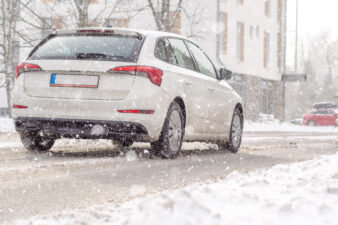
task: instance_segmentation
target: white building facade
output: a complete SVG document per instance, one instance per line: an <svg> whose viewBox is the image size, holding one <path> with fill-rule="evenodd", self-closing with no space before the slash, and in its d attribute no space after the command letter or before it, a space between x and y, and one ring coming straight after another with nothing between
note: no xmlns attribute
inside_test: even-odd
<svg viewBox="0 0 338 225"><path fill-rule="evenodd" d="M283 86L281 80L281 75L284 69L285 41L285 30L286 0L183 0L182 9L177 18L171 31L193 38L207 53L219 67L224 66L234 72L233 78L229 82L243 98L246 119L255 120L259 119L260 114L270 114L279 119L283 118ZM155 30L156 26L151 10L147 6L147 0L125 0L117 8L112 0L110 5L103 5L108 1L100 0L91 0L89 7L88 22L89 26L103 26L108 25L120 27ZM34 20L34 24L40 26L32 26L22 21L21 28L22 32L26 32L27 36L35 42L45 36L53 29L63 29L77 27L78 22L75 18L74 4L64 0L36 0L28 6L39 14L40 19L28 10L22 13L25 20ZM21 50L21 59L24 59L32 47L28 45ZM172 0L172 4L170 14L175 11L176 6Z"/></svg>

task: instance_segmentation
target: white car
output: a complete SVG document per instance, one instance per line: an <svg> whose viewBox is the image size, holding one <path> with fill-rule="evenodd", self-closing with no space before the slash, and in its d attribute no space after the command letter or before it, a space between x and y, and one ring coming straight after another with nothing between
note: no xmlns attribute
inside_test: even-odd
<svg viewBox="0 0 338 225"><path fill-rule="evenodd" d="M16 80L12 99L13 105L12 116L25 148L32 151L48 151L58 138L110 139L124 147L132 145L134 141L146 141L151 143L151 154L171 159L177 157L180 152L183 141L205 141L217 143L221 149L237 152L241 143L243 124L243 111L240 97L224 80L231 78L232 73L224 68L218 71L205 53L192 41L184 37L170 33L112 28L83 28L78 29L58 31L49 36L33 49L26 60L17 66Z"/></svg>

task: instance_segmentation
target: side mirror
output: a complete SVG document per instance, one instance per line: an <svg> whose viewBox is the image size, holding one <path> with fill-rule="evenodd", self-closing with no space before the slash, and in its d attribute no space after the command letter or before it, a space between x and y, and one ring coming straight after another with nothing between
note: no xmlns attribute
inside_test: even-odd
<svg viewBox="0 0 338 225"><path fill-rule="evenodd" d="M220 71L220 80L227 80L231 79L232 75L232 71L228 70L225 68L221 68Z"/></svg>

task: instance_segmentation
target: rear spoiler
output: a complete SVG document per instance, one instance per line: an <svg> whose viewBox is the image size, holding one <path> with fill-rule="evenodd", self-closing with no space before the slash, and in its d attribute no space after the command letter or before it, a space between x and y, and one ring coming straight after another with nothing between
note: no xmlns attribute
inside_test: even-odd
<svg viewBox="0 0 338 225"><path fill-rule="evenodd" d="M105 27L99 28L88 27L86 28L70 29L66 30L62 30L56 31L56 34L104 34L112 34L125 36L129 36L136 37L142 40L143 36L141 33L134 31L126 29L120 28L110 28Z"/></svg>

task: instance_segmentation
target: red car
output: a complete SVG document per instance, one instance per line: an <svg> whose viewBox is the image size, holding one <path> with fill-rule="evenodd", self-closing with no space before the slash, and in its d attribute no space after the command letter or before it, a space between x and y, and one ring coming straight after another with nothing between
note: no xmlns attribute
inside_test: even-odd
<svg viewBox="0 0 338 225"><path fill-rule="evenodd" d="M314 109L311 109L307 114L303 115L303 123L304 125L313 126L337 126L338 124L338 105L337 105L333 103L316 103L318 104L314 104Z"/></svg>

